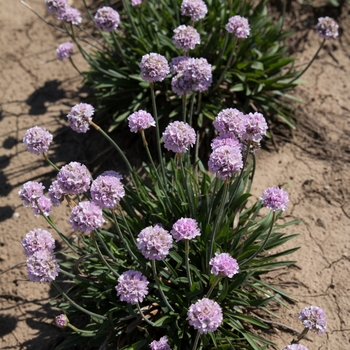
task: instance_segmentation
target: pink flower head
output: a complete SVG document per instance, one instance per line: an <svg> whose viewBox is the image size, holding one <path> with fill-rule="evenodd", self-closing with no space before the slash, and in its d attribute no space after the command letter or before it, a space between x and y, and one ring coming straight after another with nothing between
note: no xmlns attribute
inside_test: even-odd
<svg viewBox="0 0 350 350"><path fill-rule="evenodd" d="M160 338L159 341L155 341L151 342L149 346L151 349L152 350L171 350L171 348L168 343L168 340L166 336L164 336Z"/></svg>
<svg viewBox="0 0 350 350"><path fill-rule="evenodd" d="M263 136L265 136L268 128L268 126L264 117L261 113L256 112L254 113L249 113L249 114L245 116L245 131L241 136L241 140L244 141L249 141L260 142Z"/></svg>
<svg viewBox="0 0 350 350"><path fill-rule="evenodd" d="M189 218L181 218L175 222L170 233L176 241L177 242L183 239L191 240L197 236L200 236L201 233L196 220Z"/></svg>
<svg viewBox="0 0 350 350"><path fill-rule="evenodd" d="M242 146L241 145L239 141L234 135L228 134L220 134L220 135L213 139L211 143L211 147L213 151L214 150L219 147L224 146L229 146L238 148Z"/></svg>
<svg viewBox="0 0 350 350"><path fill-rule="evenodd" d="M299 344L291 344L293 345L289 345L282 350L308 350L308 348L303 345Z"/></svg>
<svg viewBox="0 0 350 350"><path fill-rule="evenodd" d="M58 59L63 60L68 58L72 55L74 46L72 42L66 42L59 45L56 50L57 56Z"/></svg>
<svg viewBox="0 0 350 350"><path fill-rule="evenodd" d="M327 17L320 17L316 26L315 27L317 34L322 38L326 40L330 39L334 39L338 37L338 33L339 25L332 18L325 16Z"/></svg>
<svg viewBox="0 0 350 350"><path fill-rule="evenodd" d="M50 199L43 195L37 201L37 202L32 203L32 207L35 216L42 215L47 216L51 215L52 211L51 212L52 203Z"/></svg>
<svg viewBox="0 0 350 350"><path fill-rule="evenodd" d="M169 232L164 229L159 225L147 227L140 232L137 239L137 247L141 252L145 258L152 260L163 260L169 253L169 251L172 246L172 237Z"/></svg>
<svg viewBox="0 0 350 350"><path fill-rule="evenodd" d="M20 199L24 201L24 205L28 207L31 204L35 203L38 199L44 195L44 191L45 187L41 183L29 181L25 183L24 183L21 189L19 190L18 195Z"/></svg>
<svg viewBox="0 0 350 350"><path fill-rule="evenodd" d="M204 18L208 11L207 7L204 1L202 0L183 0L181 7L181 14L185 16L191 17L191 20L194 21L199 20Z"/></svg>
<svg viewBox="0 0 350 350"><path fill-rule="evenodd" d="M80 11L77 9L66 5L63 9L57 12L57 18L65 22L72 23L73 25L77 25L81 23L82 21L82 19Z"/></svg>
<svg viewBox="0 0 350 350"><path fill-rule="evenodd" d="M28 277L31 281L43 283L44 282L51 282L55 280L59 273L59 265L57 260L54 254L50 251L45 249L46 250L38 250L28 257L27 261L27 267Z"/></svg>
<svg viewBox="0 0 350 350"><path fill-rule="evenodd" d="M89 129L89 123L92 119L92 117L94 113L94 109L92 105L85 103L80 103L74 106L73 106L71 110L67 116L68 122L71 128L75 131L79 133L86 133Z"/></svg>
<svg viewBox="0 0 350 350"><path fill-rule="evenodd" d="M230 177L237 173L242 169L243 165L242 155L240 147L228 146L222 146L213 150L209 158L208 165L211 172L215 173L218 178L225 180Z"/></svg>
<svg viewBox="0 0 350 350"><path fill-rule="evenodd" d="M144 1L142 0L131 0L131 4L133 7L138 6Z"/></svg>
<svg viewBox="0 0 350 350"><path fill-rule="evenodd" d="M176 73L180 70L182 70L184 69L183 66L180 66L184 63L181 63L190 59L190 58L186 56L180 56L172 58L170 65L170 69L171 73Z"/></svg>
<svg viewBox="0 0 350 350"><path fill-rule="evenodd" d="M55 322L56 326L60 327L58 328L63 328L67 327L67 326L69 322L69 321L66 315L64 314L62 314L55 317Z"/></svg>
<svg viewBox="0 0 350 350"><path fill-rule="evenodd" d="M24 254L28 257L32 255L36 252L42 250L47 250L53 253L55 246L55 241L52 236L50 232L40 228L37 228L27 233L21 242L23 249Z"/></svg>
<svg viewBox="0 0 350 350"><path fill-rule="evenodd" d="M299 320L301 320L305 328L307 328L319 334L323 334L325 331L327 327L327 325L325 313L322 309L316 306L310 306L306 307L300 311L298 316Z"/></svg>
<svg viewBox="0 0 350 350"><path fill-rule="evenodd" d="M237 109L233 108L228 108L221 111L216 117L213 123L215 129L221 134L229 135L233 135L239 138L246 132L246 116L241 112Z"/></svg>
<svg viewBox="0 0 350 350"><path fill-rule="evenodd" d="M95 204L89 201L83 201L76 205L71 212L69 223L70 223L74 230L78 230L84 232L90 232L97 228L101 227L105 221L103 215L102 209Z"/></svg>
<svg viewBox="0 0 350 350"><path fill-rule="evenodd" d="M183 153L187 151L189 147L193 146L196 141L196 134L193 128L189 124L179 121L175 121L168 125L163 133L163 139L165 148L172 151L176 153Z"/></svg>
<svg viewBox="0 0 350 350"><path fill-rule="evenodd" d="M35 126L27 130L23 138L23 142L25 147L26 147L29 152L38 155L40 155L48 151L50 143L52 142L53 138L52 134L44 128L42 127Z"/></svg>
<svg viewBox="0 0 350 350"><path fill-rule="evenodd" d="M180 26L175 29L174 28L173 42L177 48L182 50L182 51L186 52L190 49L194 49L196 44L200 44L200 36L196 29L191 26L181 25Z"/></svg>
<svg viewBox="0 0 350 350"><path fill-rule="evenodd" d="M107 6L105 6L98 9L94 17L95 24L98 29L105 31L110 32L116 29L118 26L120 22L120 16L118 12L112 8Z"/></svg>
<svg viewBox="0 0 350 350"><path fill-rule="evenodd" d="M49 197L51 201L52 205L57 206L61 203L62 199L62 197L64 194L64 190L61 188L60 183L59 181L55 180L50 186L48 191Z"/></svg>
<svg viewBox="0 0 350 350"><path fill-rule="evenodd" d="M273 211L279 210L280 209L283 211L287 209L286 203L289 201L288 194L286 191L278 187L270 187L264 191L260 199L264 202L264 206Z"/></svg>
<svg viewBox="0 0 350 350"><path fill-rule="evenodd" d="M143 301L144 297L148 295L148 288L147 286L149 283L145 276L141 272L132 270L128 270L121 275L118 279L118 284L115 288L119 297L121 301L124 301L131 304L136 304Z"/></svg>
<svg viewBox="0 0 350 350"><path fill-rule="evenodd" d="M215 275L220 275L231 278L236 274L238 273L239 267L238 262L227 253L223 253L219 254L216 253L214 258L212 258L208 264L212 266L211 273Z"/></svg>
<svg viewBox="0 0 350 350"><path fill-rule="evenodd" d="M45 0L45 4L47 9L50 14L55 15L57 14L65 8L67 4L67 0Z"/></svg>
<svg viewBox="0 0 350 350"><path fill-rule="evenodd" d="M128 118L130 131L136 133L139 131L144 130L152 126L154 127L155 125L155 121L151 114L143 110L139 110L131 114Z"/></svg>
<svg viewBox="0 0 350 350"><path fill-rule="evenodd" d="M163 81L167 75L170 71L169 65L167 59L163 56L159 54L155 53L151 53L143 56L140 63L141 75L142 79L150 83L158 81Z"/></svg>
<svg viewBox="0 0 350 350"><path fill-rule="evenodd" d="M226 29L229 33L233 33L236 37L241 38L246 38L249 36L250 32L250 27L247 19L238 15L234 15L236 16L231 17L225 27Z"/></svg>
<svg viewBox="0 0 350 350"><path fill-rule="evenodd" d="M216 331L218 327L222 324L223 318L222 311L218 303L214 301L207 298L203 298L190 306L188 310L187 315L189 320L189 324L195 328L201 334L207 334L205 333Z"/></svg>

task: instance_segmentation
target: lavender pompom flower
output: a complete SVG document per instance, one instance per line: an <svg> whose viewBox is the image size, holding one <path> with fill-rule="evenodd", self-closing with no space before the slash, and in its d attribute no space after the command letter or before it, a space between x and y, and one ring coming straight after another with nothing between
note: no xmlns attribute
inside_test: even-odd
<svg viewBox="0 0 350 350"><path fill-rule="evenodd" d="M89 201L82 201L76 206L72 209L69 222L75 231L76 230L86 232L90 232L97 228L101 227L105 221L103 215L102 209L95 204Z"/></svg>
<svg viewBox="0 0 350 350"><path fill-rule="evenodd" d="M279 210L280 209L283 211L287 209L286 203L289 201L288 194L286 191L278 187L270 187L265 190L260 198L264 203L264 206L273 211Z"/></svg>
<svg viewBox="0 0 350 350"><path fill-rule="evenodd" d="M174 28L173 42L177 48L182 50L186 52L190 49L194 49L196 44L200 44L200 36L196 29L191 26L181 25L180 26L175 29Z"/></svg>
<svg viewBox="0 0 350 350"><path fill-rule="evenodd" d="M28 257L27 262L26 260L27 266L28 277L31 281L40 283L47 282L51 282L55 280L59 273L59 265L57 260L55 256L51 251L47 250L38 250Z"/></svg>
<svg viewBox="0 0 350 350"><path fill-rule="evenodd" d="M182 62L189 60L190 58L186 56L180 56L172 58L172 59L170 63L170 70L172 74L176 73L180 70L182 69L183 70L181 67Z"/></svg>
<svg viewBox="0 0 350 350"><path fill-rule="evenodd" d="M196 141L196 135L195 131L189 124L179 121L175 121L168 125L163 133L163 139L165 148L172 151L176 153L183 153L187 151L189 147L194 145Z"/></svg>
<svg viewBox="0 0 350 350"><path fill-rule="evenodd" d="M68 58L72 55L73 49L74 46L72 42L66 42L59 45L56 50L57 56L58 59L63 60Z"/></svg>
<svg viewBox="0 0 350 350"><path fill-rule="evenodd" d="M127 118L129 123L128 124L131 132L137 133L139 131L144 130L152 126L154 127L155 125L155 121L151 114L143 110L139 110L133 113Z"/></svg>
<svg viewBox="0 0 350 350"><path fill-rule="evenodd" d="M299 320L301 320L305 328L307 328L319 334L323 334L325 331L327 327L327 325L325 313L322 309L316 306L310 306L306 307L300 311L298 316Z"/></svg>
<svg viewBox="0 0 350 350"><path fill-rule="evenodd" d="M196 237L196 236L200 236L201 233L196 220L189 218L181 218L175 222L170 233L176 241L177 242L184 239L190 240Z"/></svg>
<svg viewBox="0 0 350 350"><path fill-rule="evenodd" d="M141 252L145 258L152 260L163 260L169 253L169 251L172 246L172 237L167 230L163 229L160 225L145 227L139 234L137 240L137 247Z"/></svg>
<svg viewBox="0 0 350 350"><path fill-rule="evenodd" d="M73 106L71 110L67 116L68 122L71 128L75 131L79 133L86 133L89 129L89 122L91 122L93 114L94 114L94 108L92 105L85 103L80 103L74 106Z"/></svg>
<svg viewBox="0 0 350 350"><path fill-rule="evenodd" d="M51 15L55 15L57 14L65 8L67 4L67 0L45 0L45 4L48 11Z"/></svg>
<svg viewBox="0 0 350 350"><path fill-rule="evenodd" d="M142 0L131 0L131 4L133 7L141 5L141 3L144 1Z"/></svg>
<svg viewBox="0 0 350 350"><path fill-rule="evenodd" d="M243 165L242 155L241 151L239 147L227 146L222 146L215 149L211 154L209 158L208 165L211 172L215 173L218 178L225 180L230 177L237 173L242 169Z"/></svg>
<svg viewBox="0 0 350 350"><path fill-rule="evenodd" d="M150 343L149 348L150 346L151 350L171 350L171 348L168 343L168 340L166 336L164 336L160 338L159 341L156 341L156 340Z"/></svg>
<svg viewBox="0 0 350 350"><path fill-rule="evenodd" d="M316 26L315 27L317 34L322 38L326 40L330 39L334 39L338 37L338 32L339 26L334 19L331 18L326 16L327 17L322 17L318 18L318 22Z"/></svg>
<svg viewBox="0 0 350 350"><path fill-rule="evenodd" d="M107 208L111 209L117 206L122 198L124 197L125 191L123 185L119 176L104 174L106 175L101 174L92 182L90 190L92 201L102 209Z"/></svg>
<svg viewBox="0 0 350 350"><path fill-rule="evenodd" d="M24 145L30 153L37 154L35 155L40 155L48 151L50 143L52 142L53 138L52 134L49 131L42 127L35 126L27 130L23 138L23 141Z"/></svg>
<svg viewBox="0 0 350 350"><path fill-rule="evenodd" d="M204 1L202 0L183 0L182 4L181 5L181 14L185 16L191 17L191 20L194 21L199 20L204 18L208 11L207 7Z"/></svg>
<svg viewBox="0 0 350 350"><path fill-rule="evenodd" d="M143 80L148 81L146 82L152 83L158 81L163 81L168 73L169 74L170 70L168 62L165 57L159 54L155 53L151 53L143 56L140 65L141 72L140 74Z"/></svg>
<svg viewBox="0 0 350 350"><path fill-rule="evenodd" d="M190 325L194 327L201 334L207 334L205 333L216 331L218 327L222 324L223 318L222 311L218 303L214 301L207 298L203 298L190 306L187 313Z"/></svg>
<svg viewBox="0 0 350 350"><path fill-rule="evenodd" d="M237 38L246 38L249 36L250 32L250 28L248 20L244 17L237 15L234 16L229 18L229 20L225 27L226 29L229 33L233 33Z"/></svg>
<svg viewBox="0 0 350 350"><path fill-rule="evenodd" d="M249 113L249 114L245 116L245 131L241 136L241 140L243 141L247 141L260 142L262 138L266 135L266 132L268 128L268 126L264 117L261 113L256 112L254 113Z"/></svg>
<svg viewBox="0 0 350 350"><path fill-rule="evenodd" d="M69 321L66 315L65 314L61 314L55 317L55 322L56 326L60 328L64 328L68 326Z"/></svg>
<svg viewBox="0 0 350 350"><path fill-rule="evenodd" d="M32 207L35 216L42 215L47 216L51 215L52 211L51 212L52 203L50 199L43 195L37 201L37 202L32 203Z"/></svg>
<svg viewBox="0 0 350 350"><path fill-rule="evenodd" d="M121 301L124 301L131 304L136 304L143 301L144 297L148 295L148 288L147 286L149 283L145 276L141 272L132 270L128 270L121 275L118 279L118 284L115 288L119 297Z"/></svg>
<svg viewBox="0 0 350 350"><path fill-rule="evenodd" d="M238 262L227 253L223 253L219 254L216 253L214 258L212 258L208 264L212 266L211 273L215 275L220 275L231 278L236 274L238 273L239 267Z"/></svg>
<svg viewBox="0 0 350 350"><path fill-rule="evenodd" d="M118 12L112 8L107 6L102 6L104 7L99 8L96 13L94 17L95 24L98 29L108 32L115 30L118 26L120 22L120 16Z"/></svg>
<svg viewBox="0 0 350 350"><path fill-rule="evenodd" d="M233 135L239 138L246 132L246 116L236 108L228 108L223 110L218 114L213 122L214 128L218 131L220 135L222 134L229 135Z"/></svg>
<svg viewBox="0 0 350 350"><path fill-rule="evenodd" d="M40 183L31 181L27 181L29 182L24 183L22 188L19 190L18 195L20 199L24 201L24 205L27 207L31 204L35 203L38 199L44 195L44 191L45 187Z"/></svg>
<svg viewBox="0 0 350 350"><path fill-rule="evenodd" d="M50 232L40 228L38 228L28 232L21 242L23 249L24 254L28 257L32 255L36 252L42 250L47 250L53 253L55 246L55 241L52 236Z"/></svg>
<svg viewBox="0 0 350 350"><path fill-rule="evenodd" d="M228 134L220 134L220 135L213 139L211 143L211 147L213 151L214 150L219 147L224 146L229 146L238 148L242 146L241 145L239 141L234 135Z"/></svg>
<svg viewBox="0 0 350 350"><path fill-rule="evenodd" d="M299 344L294 344L286 346L283 350L308 350L308 348L303 345Z"/></svg>
<svg viewBox="0 0 350 350"><path fill-rule="evenodd" d="M82 21L82 19L80 11L78 9L71 7L67 5L61 10L57 12L57 18L62 21L70 23L74 25L77 25L81 23Z"/></svg>
<svg viewBox="0 0 350 350"><path fill-rule="evenodd" d="M71 162L66 165L62 167L57 175L57 184L61 189L63 194L81 194L89 190L90 185L91 181L91 176L86 166L78 162Z"/></svg>
<svg viewBox="0 0 350 350"><path fill-rule="evenodd" d="M52 205L57 206L61 203L62 199L62 197L64 194L64 192L61 187L59 181L55 180L50 186L48 191L49 197L51 201Z"/></svg>

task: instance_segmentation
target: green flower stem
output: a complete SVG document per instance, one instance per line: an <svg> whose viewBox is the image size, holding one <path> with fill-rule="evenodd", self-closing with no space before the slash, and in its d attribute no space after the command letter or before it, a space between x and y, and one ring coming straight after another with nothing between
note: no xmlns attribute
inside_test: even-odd
<svg viewBox="0 0 350 350"><path fill-rule="evenodd" d="M212 292L222 277L223 276L218 275L217 276L216 275L212 285L211 286L208 292L205 297L208 298L209 298Z"/></svg>
<svg viewBox="0 0 350 350"><path fill-rule="evenodd" d="M52 283L64 298L68 300L71 304L79 310L91 316L91 317L95 317L99 319L106 320L107 320L107 317L99 314L94 313L82 307L73 301L60 287L54 280Z"/></svg>
<svg viewBox="0 0 350 350"><path fill-rule="evenodd" d="M189 183L187 180L187 178L185 170L183 164L182 154L181 153L177 153L176 156L178 159L180 163L180 166L183 179L183 184L185 188L188 199L189 204L190 214L193 219L195 218L195 211L194 207L193 198L190 194L189 187Z"/></svg>
<svg viewBox="0 0 350 350"><path fill-rule="evenodd" d="M189 240L187 239L185 239L185 257L186 271L190 288L192 285L192 281L190 268L189 263Z"/></svg>
<svg viewBox="0 0 350 350"><path fill-rule="evenodd" d="M156 325L146 317L143 313L139 304L140 303L137 303L137 307L139 312L142 317L146 322L147 323L151 326L154 327L156 327Z"/></svg>
<svg viewBox="0 0 350 350"><path fill-rule="evenodd" d="M68 57L69 60L75 70L76 70L79 75L83 75L82 74L75 64L72 58L70 57Z"/></svg>
<svg viewBox="0 0 350 350"><path fill-rule="evenodd" d="M219 69L223 55L226 50L229 38L229 32L226 30L225 34L224 43L221 51L220 52L218 60L216 65L216 69Z"/></svg>
<svg viewBox="0 0 350 350"><path fill-rule="evenodd" d="M174 310L170 304L169 303L162 289L157 275L156 264L154 259L152 260L151 261L153 274L159 291L163 300L169 309L174 312Z"/></svg>
<svg viewBox="0 0 350 350"><path fill-rule="evenodd" d="M276 213L274 210L273 215L271 222L269 231L265 238L265 239L258 249L254 252L252 256L251 256L245 260L240 264L240 267L244 266L246 264L256 257L265 247L270 236L273 228L273 226L276 220Z"/></svg>
<svg viewBox="0 0 350 350"><path fill-rule="evenodd" d="M129 226L126 220L126 218L123 211L121 207L119 207L120 209L119 211L127 228L128 232L133 244L134 244L135 248L137 244L137 243L134 236L131 231ZM116 220L116 217L114 212L114 220Z"/></svg>
<svg viewBox="0 0 350 350"><path fill-rule="evenodd" d="M187 106L187 94L183 94L182 97L182 102L183 118L183 122L186 123Z"/></svg>
<svg viewBox="0 0 350 350"><path fill-rule="evenodd" d="M196 96L194 92L191 99L190 110L189 116L188 120L189 120L188 124L191 126L192 126L192 122L194 107L195 99L196 101L195 96Z"/></svg>
<svg viewBox="0 0 350 350"><path fill-rule="evenodd" d="M60 170L48 157L46 153L43 153L43 156L46 161L57 171L59 172Z"/></svg>
<svg viewBox="0 0 350 350"><path fill-rule="evenodd" d="M213 205L215 197L217 186L219 181L217 177L215 177L214 182L214 187L212 193L212 194L209 206L209 212L207 216L207 226L210 223L211 219L211 217L213 209Z"/></svg>
<svg viewBox="0 0 350 350"><path fill-rule="evenodd" d="M196 350L197 348L198 342L200 338L200 334L198 330L196 336L194 343L194 344L192 348L192 350Z"/></svg>
<svg viewBox="0 0 350 350"><path fill-rule="evenodd" d="M254 153L252 155L252 162L253 164L251 173L249 177L250 179L249 186L248 184L247 190L248 194L250 192L253 181L255 175L256 167L256 157Z"/></svg>
<svg viewBox="0 0 350 350"><path fill-rule="evenodd" d="M96 333L91 331L82 330L77 328L70 323L68 321L67 327L71 328L74 331L82 335L83 336L89 336L93 337L96 336Z"/></svg>
<svg viewBox="0 0 350 350"><path fill-rule="evenodd" d="M305 327L303 331L299 334L296 340L293 339L291 343L291 344L295 344L299 343L299 341L303 339L307 334L309 330L310 329Z"/></svg>

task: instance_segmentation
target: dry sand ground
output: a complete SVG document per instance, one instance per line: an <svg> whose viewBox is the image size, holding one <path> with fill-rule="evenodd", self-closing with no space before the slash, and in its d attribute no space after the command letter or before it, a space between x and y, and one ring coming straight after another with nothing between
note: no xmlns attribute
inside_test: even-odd
<svg viewBox="0 0 350 350"><path fill-rule="evenodd" d="M289 243L290 248L297 245L302 248L292 256L298 263L286 270L270 273L269 280L292 295L298 302L278 311L280 318L277 322L286 324L295 329L301 330L300 324L296 319L297 311L310 304L321 306L326 312L329 326L327 333L321 336L311 334L306 344L310 350L344 350L350 348L350 281L349 277L350 261L350 196L349 185L350 165L350 103L349 88L350 60L349 5L344 5L341 11L334 12L342 28L339 39L328 43L305 76L306 83L295 92L306 103L298 106L296 113L301 127L288 138L276 135L277 152L270 142L269 150L261 150L258 155L258 168L252 192L257 198L266 187L285 184L292 199L284 219L299 218L305 220L302 224L289 228L289 232L301 234L297 239ZM59 331L52 325L52 319L57 313L47 303L55 293L48 284L35 284L28 281L20 241L29 230L43 225L42 219L34 217L31 211L22 206L17 194L22 184L28 180L41 181L47 186L53 177L51 170L41 158L26 152L21 142L26 129L35 125L44 126L54 134L55 146L49 150L59 165L74 159L81 149L79 141L67 127L64 118L68 110L86 94L81 89L80 78L68 62L56 61L54 51L57 45L64 40L57 31L46 25L16 0L7 1L2 0L0 16L1 33L0 124L0 196L0 349L53 349ZM319 40L314 32L305 27L315 19L301 12L294 19L302 33L296 46L299 63L304 64L318 48ZM286 332L282 326L275 325L271 336L281 350L292 338L294 334ZM61 229L71 230L66 222L67 210L62 207L56 216ZM46 17L42 0L30 0L30 4ZM84 68L84 63L78 56L74 58L79 67Z"/></svg>

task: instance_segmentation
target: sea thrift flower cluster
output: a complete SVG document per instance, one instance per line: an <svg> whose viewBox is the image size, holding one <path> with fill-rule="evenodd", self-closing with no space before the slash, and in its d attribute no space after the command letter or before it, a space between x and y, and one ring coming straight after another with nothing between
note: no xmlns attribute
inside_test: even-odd
<svg viewBox="0 0 350 350"><path fill-rule="evenodd" d="M171 234L175 240L177 242L184 239L190 240L196 237L196 236L200 236L201 233L196 220L189 218L181 218L175 222L170 233L172 233Z"/></svg>
<svg viewBox="0 0 350 350"><path fill-rule="evenodd" d="M174 28L173 42L177 48L182 50L186 52L190 49L194 49L196 44L200 44L200 36L196 29L191 26L181 25L180 26L175 29Z"/></svg>
<svg viewBox="0 0 350 350"><path fill-rule="evenodd" d="M67 116L68 122L71 128L75 131L79 133L86 133L89 129L89 122L91 122L93 114L94 114L94 109L92 105L85 103L80 103L72 107L71 111L69 112Z"/></svg>
<svg viewBox="0 0 350 350"><path fill-rule="evenodd" d="M288 193L284 190L278 187L271 187L265 190L260 198L263 202L265 207L273 211L279 210L279 209L283 211L287 209L286 203L289 201Z"/></svg>
<svg viewBox="0 0 350 350"><path fill-rule="evenodd" d="M262 138L266 134L268 127L268 126L265 119L261 113L256 112L254 113L249 113L249 114L245 116L245 131L241 136L241 140L243 141L247 141L260 142Z"/></svg>
<svg viewBox="0 0 350 350"><path fill-rule="evenodd" d="M189 124L179 121L175 121L168 125L163 133L163 139L165 148L172 151L176 153L183 153L187 151L189 147L193 146L196 141L196 134L193 128Z"/></svg>
<svg viewBox="0 0 350 350"><path fill-rule="evenodd" d="M51 201L52 205L57 206L61 203L62 197L65 194L63 190L60 185L59 181L55 180L56 181L53 181L49 188L48 193L49 197Z"/></svg>
<svg viewBox="0 0 350 350"><path fill-rule="evenodd" d="M102 209L95 204L89 201L82 201L76 206L72 209L69 222L73 228L73 229L85 232L90 232L97 228L101 227L105 221L103 217Z"/></svg>
<svg viewBox="0 0 350 350"><path fill-rule="evenodd" d="M136 133L139 131L144 130L152 126L154 127L156 125L154 119L151 114L143 110L139 110L131 114L128 118L129 125L130 131Z"/></svg>
<svg viewBox="0 0 350 350"><path fill-rule="evenodd" d="M121 301L124 301L131 304L136 304L143 301L144 297L148 295L148 287L147 287L149 283L145 276L143 276L141 272L132 270L130 270L123 273L118 279L118 284L115 288L119 297Z"/></svg>
<svg viewBox="0 0 350 350"><path fill-rule="evenodd" d="M144 1L142 0L131 0L131 4L133 7L138 6Z"/></svg>
<svg viewBox="0 0 350 350"><path fill-rule="evenodd" d="M118 12L112 8L107 6L105 6L98 9L94 17L95 24L98 29L105 31L110 32L116 29L118 26L120 22L120 16Z"/></svg>
<svg viewBox="0 0 350 350"><path fill-rule="evenodd" d="M211 147L213 151L214 150L222 146L229 146L237 148L239 148L242 146L241 145L238 139L234 136L230 134L220 134L220 135L213 139L211 143Z"/></svg>
<svg viewBox="0 0 350 350"><path fill-rule="evenodd" d="M36 252L42 250L47 250L53 253L55 246L55 241L52 236L51 233L41 228L37 228L27 233L23 239L21 244L22 244L24 254L28 257L32 255Z"/></svg>
<svg viewBox="0 0 350 350"><path fill-rule="evenodd" d="M216 331L218 327L222 324L223 318L222 311L218 303L214 301L207 298L203 298L190 306L188 310L187 315L189 320L189 324L195 328L201 334L207 334L205 333Z"/></svg>
<svg viewBox="0 0 350 350"><path fill-rule="evenodd" d="M326 40L330 39L334 39L338 37L338 33L339 25L332 18L325 16L327 17L320 17L316 26L315 27L317 34L322 38Z"/></svg>
<svg viewBox="0 0 350 350"><path fill-rule="evenodd" d="M220 254L216 254L215 257L210 260L209 264L212 266L211 273L215 275L220 275L231 278L233 277L233 275L237 274L239 269L239 266L236 260L229 255L231 254L226 253L222 253Z"/></svg>
<svg viewBox="0 0 350 350"><path fill-rule="evenodd" d="M151 349L152 350L171 350L171 348L168 343L168 340L166 336L164 336L160 338L159 341L155 341L151 342L149 346Z"/></svg>
<svg viewBox="0 0 350 350"><path fill-rule="evenodd" d="M300 344L291 344L293 345L289 345L282 350L308 350L308 348Z"/></svg>
<svg viewBox="0 0 350 350"><path fill-rule="evenodd" d="M250 28L249 23L247 19L241 16L237 15L234 15L236 16L231 17L225 27L226 29L229 33L233 33L237 38L246 38L249 36L250 32Z"/></svg>
<svg viewBox="0 0 350 350"><path fill-rule="evenodd" d="M170 70L168 62L165 57L159 54L155 53L151 53L143 56L140 63L141 75L142 79L150 83L158 81L163 81L168 73L169 74Z"/></svg>
<svg viewBox="0 0 350 350"><path fill-rule="evenodd" d="M55 15L57 14L64 9L67 5L67 0L45 0L45 4L47 9L50 14Z"/></svg>
<svg viewBox="0 0 350 350"><path fill-rule="evenodd" d="M20 199L24 201L24 205L28 207L31 204L35 203L40 197L44 195L44 191L45 187L41 183L30 181L29 181L25 183L19 191L18 194Z"/></svg>
<svg viewBox="0 0 350 350"><path fill-rule="evenodd" d="M32 207L35 216L41 215L47 216L51 215L52 211L51 212L52 203L50 199L45 196L41 196L35 203L32 203Z"/></svg>
<svg viewBox="0 0 350 350"><path fill-rule="evenodd" d="M194 21L199 20L204 18L208 11L207 7L204 1L202 0L183 0L182 4L181 5L181 15L191 17L191 20Z"/></svg>
<svg viewBox="0 0 350 350"><path fill-rule="evenodd" d="M44 128L42 127L35 126L27 130L23 138L23 142L25 147L26 147L29 152L38 155L40 155L48 151L50 143L52 142L53 138L52 134Z"/></svg>
<svg viewBox="0 0 350 350"><path fill-rule="evenodd" d="M66 5L63 9L57 12L57 18L65 22L72 23L70 24L76 25L80 24L82 21L82 19L80 11L77 9Z"/></svg>
<svg viewBox="0 0 350 350"><path fill-rule="evenodd" d="M72 55L73 49L74 46L72 42L66 42L59 45L56 50L57 56L58 59L63 60L68 58Z"/></svg>
<svg viewBox="0 0 350 350"><path fill-rule="evenodd" d="M171 248L173 239L169 232L164 229L159 225L155 225L154 227L152 226L147 227L140 232L137 239L137 247L141 252L145 258L152 260L162 260L168 255Z"/></svg>
<svg viewBox="0 0 350 350"><path fill-rule="evenodd" d="M62 314L55 317L55 322L56 326L58 326L60 328L65 328L68 324L69 321L68 320L67 316L64 314Z"/></svg>
<svg viewBox="0 0 350 350"><path fill-rule="evenodd" d="M299 320L301 320L305 328L307 328L319 334L323 334L325 331L327 327L327 325L325 313L322 309L316 306L310 306L306 307L300 311L298 316Z"/></svg>

